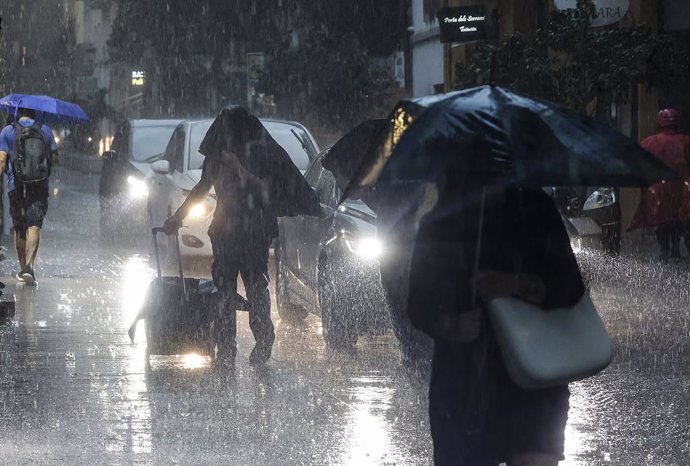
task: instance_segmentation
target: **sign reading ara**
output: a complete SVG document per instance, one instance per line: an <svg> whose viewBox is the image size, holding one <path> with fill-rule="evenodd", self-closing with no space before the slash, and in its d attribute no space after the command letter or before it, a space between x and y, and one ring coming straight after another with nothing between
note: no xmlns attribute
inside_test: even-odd
<svg viewBox="0 0 690 466"><path fill-rule="evenodd" d="M630 7L630 0L593 0L596 11L596 16L592 22L592 26L597 27L611 25L623 19L628 12ZM573 9L577 8L577 0L555 0L556 8L560 10Z"/></svg>

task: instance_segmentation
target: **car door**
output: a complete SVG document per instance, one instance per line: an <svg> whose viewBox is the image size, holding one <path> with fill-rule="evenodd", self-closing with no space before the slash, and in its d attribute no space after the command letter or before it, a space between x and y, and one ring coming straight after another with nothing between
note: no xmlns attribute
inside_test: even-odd
<svg viewBox="0 0 690 466"><path fill-rule="evenodd" d="M303 280L312 290L317 290L318 278L318 260L324 243L328 241L332 230L333 221L337 206L335 195L336 180L332 172L322 168L315 186L316 191L321 207L321 217L302 216L302 244L299 250L300 273ZM321 164L321 159L316 163Z"/></svg>
<svg viewBox="0 0 690 466"><path fill-rule="evenodd" d="M169 173L164 175L163 174L153 173L149 185L149 215L151 220L152 226L160 226L172 213L177 207L172 205L180 202L175 200L179 195L174 181L176 177L179 177L184 169L185 129L184 125L180 125L174 131L164 153L164 160L168 161L170 169Z"/></svg>
<svg viewBox="0 0 690 466"><path fill-rule="evenodd" d="M300 269L301 269L300 250L303 249L303 240L305 216L296 216L294 217L283 217L279 219L279 230L281 246L281 259L293 275L300 277L302 275ZM307 169L305 173L305 177L308 183L312 188L316 189L316 185L323 169L320 162L320 158L317 158Z"/></svg>

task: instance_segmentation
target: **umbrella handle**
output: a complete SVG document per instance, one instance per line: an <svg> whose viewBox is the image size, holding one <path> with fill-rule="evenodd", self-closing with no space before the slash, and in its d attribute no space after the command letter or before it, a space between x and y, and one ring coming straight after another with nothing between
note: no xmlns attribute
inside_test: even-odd
<svg viewBox="0 0 690 466"><path fill-rule="evenodd" d="M482 240L484 224L485 207L486 197L486 187L482 187L480 206L480 212L478 226L478 232L477 241L473 271L472 288L471 301L473 309L477 303L477 278L479 270L479 262L482 244Z"/></svg>

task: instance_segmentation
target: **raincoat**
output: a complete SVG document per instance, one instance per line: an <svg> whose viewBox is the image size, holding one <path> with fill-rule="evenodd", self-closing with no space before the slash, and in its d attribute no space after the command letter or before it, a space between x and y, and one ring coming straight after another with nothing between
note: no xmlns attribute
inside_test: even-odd
<svg viewBox="0 0 690 466"><path fill-rule="evenodd" d="M641 190L641 196L640 203L628 231L632 231L641 228L654 228L664 223L679 221L683 222L690 221L690 137L671 130L665 130L642 140L641 145L655 156L682 176L682 180L663 181Z"/></svg>

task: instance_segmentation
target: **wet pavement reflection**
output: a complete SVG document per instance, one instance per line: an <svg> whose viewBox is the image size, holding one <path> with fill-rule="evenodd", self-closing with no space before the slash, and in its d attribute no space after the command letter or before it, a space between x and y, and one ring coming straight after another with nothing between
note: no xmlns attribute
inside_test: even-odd
<svg viewBox="0 0 690 466"><path fill-rule="evenodd" d="M341 354L324 348L319 320L311 315L299 329L281 322L275 312L277 339L272 362L264 370L252 370L247 361L253 342L244 313L239 315L238 358L234 371L213 366L209 358L194 354L146 359L144 331L131 344L126 332L155 273L148 256L146 241L126 246L103 245L98 238L97 178L61 171L51 204L37 266L38 288L25 288L9 278L14 267L13 256L1 265L8 292L16 294L17 319L0 327L0 459L8 464L226 464L423 465L432 463L425 382L402 367L394 337L390 335L362 338L354 355ZM580 255L595 300L616 343L616 361L602 375L571 386L572 396L566 438L566 465L690 465L690 432L687 424L690 405L688 295L690 291L690 266L682 263L661 267L645 260L626 258L611 261L590 252Z"/></svg>

